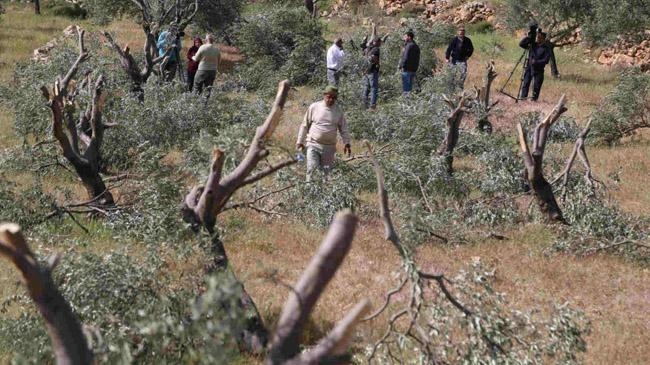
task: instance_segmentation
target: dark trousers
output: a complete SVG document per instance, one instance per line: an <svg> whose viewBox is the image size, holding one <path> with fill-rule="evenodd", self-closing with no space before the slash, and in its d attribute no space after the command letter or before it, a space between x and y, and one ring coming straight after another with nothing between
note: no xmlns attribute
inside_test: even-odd
<svg viewBox="0 0 650 365"><path fill-rule="evenodd" d="M192 72L193 71L188 71L187 76L187 82L188 90L191 92L193 90L193 86L195 77L196 71Z"/></svg>
<svg viewBox="0 0 650 365"><path fill-rule="evenodd" d="M538 99L544 79L544 69L535 69L531 67L527 67L524 74L524 78L522 86L520 98L527 98L531 80L533 83L533 89L532 100L535 101Z"/></svg>
<svg viewBox="0 0 650 365"><path fill-rule="evenodd" d="M174 61L168 61L163 65L162 66L162 73L163 73L162 77L164 81L169 82L173 81L174 77L175 77L177 68L178 68L178 64L176 60L172 60Z"/></svg>
<svg viewBox="0 0 650 365"><path fill-rule="evenodd" d="M217 70L198 70L195 76L193 89L195 93L201 94L204 88L208 88L208 92L207 96L209 97L211 93L212 87L216 76Z"/></svg>

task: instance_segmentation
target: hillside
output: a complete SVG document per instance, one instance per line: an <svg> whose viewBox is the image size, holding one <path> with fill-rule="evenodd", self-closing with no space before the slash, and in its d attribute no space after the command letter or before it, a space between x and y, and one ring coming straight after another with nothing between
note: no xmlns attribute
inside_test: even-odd
<svg viewBox="0 0 650 365"><path fill-rule="evenodd" d="M610 112L603 104L617 102L623 65L599 65L596 55L579 44L555 49L561 79L551 77L548 67L539 102L516 101L500 91L516 93L522 70L514 67L522 53L519 36L501 27L466 26L476 51L469 61L465 91L484 85L485 64L492 60L497 75L491 90L491 102L498 102L488 116L494 130L490 136L475 130L479 113L473 108L462 120L452 175L443 174L437 149L445 134L447 110L443 95L453 99L453 73L443 63L446 42L455 34L454 16L440 11L454 5L436 1L387 1L357 6L355 1L330 1L319 20L302 20L302 8L284 12L257 0L243 9L247 20L231 45L219 44L225 61L221 64L213 95L208 100L185 92L181 83L162 84L155 74L144 85L144 101L137 101L116 55L100 32L107 30L121 46L128 44L138 58L144 44L141 27L127 15L106 25L45 14L37 17L25 4L6 4L0 25L0 131L0 221L19 221L31 247L40 259L56 252L65 254L54 274L56 284L84 323L98 362L183 363L263 363L262 356L246 354L236 342L245 315L238 309L239 281L253 300L266 327L274 330L288 296L318 246L336 209L351 208L359 220L351 249L309 317L302 343L313 346L356 304L367 297L375 311L416 266L422 272L444 274L451 293L478 315L463 314L448 302L434 279L398 290L382 314L357 326L350 345L353 363L365 363L375 341L389 339L372 363L417 363L417 356L430 350L454 363L454 353L476 348L478 356L499 356L480 336L494 336L515 363L539 347L534 363L645 364L650 330L650 255L650 188L643 183L650 174L650 134L641 129L611 144L597 143L595 131L587 137L586 151L596 183L592 191L583 180L584 167L576 159L563 200L560 183L554 190L569 225L550 223L539 210L533 194L522 191L524 165L516 129L520 122L531 134L538 120L550 113L564 94L567 110L551 130L543 172L550 181L562 171L580 131L589 121ZM203 183L209 174L213 146L224 149L224 176L240 164L257 128L269 115L279 77L308 80L290 89L280 122L265 146L269 152L254 173L294 157L295 137L308 105L320 99L325 84L324 49L337 37L344 37L350 71L342 78L339 98L352 132L352 159L339 154L331 178L305 184L305 164L293 161L289 167L234 192L227 207L215 217L227 267L217 276L210 276L210 265L218 265L214 236L193 233L177 208L194 186ZM51 134L51 115L38 88L53 83L56 72L63 75L77 55L77 35L63 36L62 29L78 23L87 31L86 44L91 55L80 71L105 72L104 122L120 124L105 130L103 152L106 165L101 173L117 204L100 213L74 212L89 197ZM0 332L0 358L3 363L24 358L39 363L52 361L51 348L36 310L19 282L16 268L7 264L0 266ZM369 32L374 21L379 35L385 35L378 109L367 112L359 100L361 76L354 72L363 59L349 41ZM420 91L402 99L400 76L394 69L401 45L400 34L413 26L425 65ZM363 143L366 138L373 144L384 173L395 228L414 261L403 258L384 237L384 227L377 208L375 176ZM262 44L282 45L283 38L268 30L279 23L284 35L301 32L299 54L262 55ZM55 38L60 40L47 61L29 61L33 50ZM476 22L502 22L502 2L494 1ZM405 308L420 315L410 326L407 316L390 319ZM188 27L181 55L201 29ZM80 110L92 98L82 92L73 106ZM410 327L430 332L401 336ZM480 317L485 328L479 330L469 322ZM412 338L428 338L430 348ZM645 73L630 80L641 84Z"/></svg>

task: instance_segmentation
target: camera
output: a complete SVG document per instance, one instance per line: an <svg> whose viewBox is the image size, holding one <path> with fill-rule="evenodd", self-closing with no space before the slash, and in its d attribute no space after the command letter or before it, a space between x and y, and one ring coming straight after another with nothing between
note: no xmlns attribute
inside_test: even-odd
<svg viewBox="0 0 650 365"><path fill-rule="evenodd" d="M536 34L542 32L542 29L535 23L533 23L529 25L528 37L531 38L535 38Z"/></svg>

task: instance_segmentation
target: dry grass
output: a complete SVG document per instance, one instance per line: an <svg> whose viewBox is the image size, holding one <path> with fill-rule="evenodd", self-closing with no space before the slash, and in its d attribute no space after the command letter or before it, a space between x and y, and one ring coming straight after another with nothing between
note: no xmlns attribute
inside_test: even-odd
<svg viewBox="0 0 650 365"><path fill-rule="evenodd" d="M425 271L454 273L475 257L480 257L497 270L497 289L506 293L513 307L520 309L536 308L548 313L553 303L569 302L572 307L583 309L593 324L592 334L587 338L589 349L584 359L588 364L641 364L645 360L650 322L646 305L650 299L650 271L620 259L602 255L585 258L563 255L546 256L543 252L552 235L548 227L537 225L528 225L506 234L511 239L507 242L488 240L478 244L458 247L430 244L422 246L417 255L419 264ZM267 321L276 319L288 291L274 280L290 285L294 284L323 237L323 232L316 232L298 224L286 222L266 222L258 216L238 213L257 228L226 239L231 261ZM382 228L377 220L361 222L351 252L318 304L307 337L307 341L313 341L336 322L356 303L363 298L369 298L375 307L380 305L386 292L396 286L396 277L402 267L393 249L381 236ZM360 325L358 343L365 343L380 336L387 317L383 315L370 323Z"/></svg>
<svg viewBox="0 0 650 365"><path fill-rule="evenodd" d="M650 327L648 304L650 300L650 271L624 260L603 255L586 258L561 255L547 256L542 253L552 239L552 228L530 224L504 233L510 241L485 241L478 244L456 247L429 244L421 246L417 258L422 268L429 271L440 270L451 275L473 257L479 256L497 269L498 288L506 293L516 308L547 308L554 302L567 302L585 311L593 323L593 331L588 340L589 350L585 358L587 364L646 364ZM288 290L277 281L292 285L310 260L325 232L290 221L271 221L248 211L229 211L220 218L220 224L227 228L223 238L234 270L256 302L268 325L272 326L288 294ZM388 290L394 288L401 265L389 244L382 239L380 223L375 219L361 222L351 251L314 312L307 339L312 342L328 329L362 298L368 297L376 307ZM580 61L581 52L577 49L557 52L563 79L554 81L547 73L540 103L517 103L498 93L493 94L503 110L494 124L504 132L512 132L514 117L526 111L550 109L562 93L566 93L569 101L569 113L581 123L604 93L612 87L615 74L606 68ZM612 184L612 173L618 173L620 184L612 193L623 209L633 214L650 214L650 192L645 184L650 168L648 139L613 148L588 148L596 177ZM33 16L30 8L9 5L0 30L0 81L9 80L13 63L30 58L32 50L58 35L71 21L59 18ZM308 105L319 97L311 88L299 88L292 92L286 107L284 120L276 130L275 141L284 146L293 146L298 126ZM184 262L178 262L171 253L161 252L170 272L171 288L189 285L200 268L200 259L195 256ZM499 36L507 51L497 56L497 78L495 86L500 88L521 53L514 38ZM127 20L118 20L108 27L120 44L140 49L143 42L141 28ZM17 275L10 265L0 265L0 299L17 292ZM84 249L99 253L123 249L122 244L99 232L88 239L93 244ZM468 86L481 84L483 66L489 57L478 51L470 62ZM383 316L372 322L361 325L359 331L363 341L376 338L386 321ZM15 137L7 132L12 122L10 114L0 111L0 145L13 142ZM236 49L221 47L225 59L232 62L242 59ZM143 257L146 253L134 247L129 253L134 257ZM170 154L166 162L178 164L178 156ZM469 36L477 43L484 41L481 36ZM183 44L188 47L190 37ZM82 197L84 191L75 190Z"/></svg>

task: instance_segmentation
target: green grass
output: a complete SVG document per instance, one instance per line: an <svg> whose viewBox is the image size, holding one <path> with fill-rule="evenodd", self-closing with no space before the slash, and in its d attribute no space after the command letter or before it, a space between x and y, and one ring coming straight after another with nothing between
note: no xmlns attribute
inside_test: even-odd
<svg viewBox="0 0 650 365"><path fill-rule="evenodd" d="M54 38L62 35L62 30L72 24L79 24L79 20L72 20L65 18L46 15L35 15L31 6L25 5L12 4L7 5L6 12L2 18L2 24L0 27L0 54L3 56L0 59L0 81L5 82L10 81L13 67L18 62L25 62L32 56L33 50L43 45Z"/></svg>

